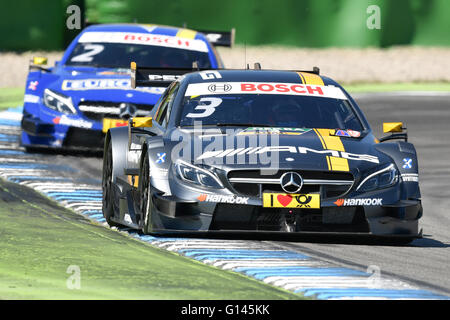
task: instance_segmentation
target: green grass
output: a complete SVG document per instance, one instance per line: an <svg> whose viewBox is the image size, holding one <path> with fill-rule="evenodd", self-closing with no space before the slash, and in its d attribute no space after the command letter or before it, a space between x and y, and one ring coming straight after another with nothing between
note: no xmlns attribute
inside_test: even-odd
<svg viewBox="0 0 450 320"><path fill-rule="evenodd" d="M0 299L155 299L174 300L203 299L232 300L236 299L255 300L301 299L301 296L263 283L234 272L226 271L189 259L174 253L156 248L121 233L90 222L83 217L58 205L46 197L19 185L0 180ZM71 264L80 268L80 289L68 289L67 282L72 275L66 272Z"/></svg>
<svg viewBox="0 0 450 320"><path fill-rule="evenodd" d="M24 88L0 88L0 110L4 110L11 107L15 107L23 105L24 92Z"/></svg>

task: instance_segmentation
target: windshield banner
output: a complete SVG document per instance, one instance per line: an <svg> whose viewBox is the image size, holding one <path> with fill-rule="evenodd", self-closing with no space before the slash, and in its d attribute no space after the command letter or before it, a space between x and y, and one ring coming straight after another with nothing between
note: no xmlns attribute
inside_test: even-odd
<svg viewBox="0 0 450 320"><path fill-rule="evenodd" d="M148 45L168 47L203 52L208 52L207 44L201 40L189 39L172 36L168 36L155 34L145 33L117 32L86 32L81 35L78 42L83 43L122 43L131 44Z"/></svg>
<svg viewBox="0 0 450 320"><path fill-rule="evenodd" d="M261 82L218 82L210 83L197 83L189 85L184 96L218 95L233 94L278 94L304 96L311 96L347 100L346 96L340 88L332 86L308 85L293 83L281 83L269 82L265 83Z"/></svg>

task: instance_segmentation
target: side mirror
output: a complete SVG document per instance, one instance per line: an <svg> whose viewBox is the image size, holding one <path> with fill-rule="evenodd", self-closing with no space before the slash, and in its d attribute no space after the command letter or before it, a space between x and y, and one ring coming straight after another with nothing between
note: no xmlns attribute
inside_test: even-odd
<svg viewBox="0 0 450 320"><path fill-rule="evenodd" d="M135 117L130 120L131 127L138 128L145 128L152 127L152 117Z"/></svg>
<svg viewBox="0 0 450 320"><path fill-rule="evenodd" d="M153 126L152 119L152 117L135 117L129 119L128 132L128 149L131 150L132 142L132 133L135 132L139 132L139 129L136 128L149 128ZM150 132L148 132L144 130L147 134L154 135L154 133Z"/></svg>
<svg viewBox="0 0 450 320"><path fill-rule="evenodd" d="M383 132L386 133L391 133L391 135L380 138L379 141L382 142L389 140L396 140L401 139L407 142L408 140L408 136L406 131L406 127L404 127L402 122L386 122L388 123L383 123Z"/></svg>
<svg viewBox="0 0 450 320"><path fill-rule="evenodd" d="M46 66L48 62L48 59L45 57L32 57L34 58L30 60L29 66L29 70L36 69L41 71L48 72L50 71L50 69L43 66Z"/></svg>
<svg viewBox="0 0 450 320"><path fill-rule="evenodd" d="M403 132L403 123L401 122L386 122L388 123L383 123L383 131L384 133Z"/></svg>
<svg viewBox="0 0 450 320"><path fill-rule="evenodd" d="M47 65L48 61L49 60L45 57L33 57L32 62L34 65L38 65L42 66L43 65Z"/></svg>

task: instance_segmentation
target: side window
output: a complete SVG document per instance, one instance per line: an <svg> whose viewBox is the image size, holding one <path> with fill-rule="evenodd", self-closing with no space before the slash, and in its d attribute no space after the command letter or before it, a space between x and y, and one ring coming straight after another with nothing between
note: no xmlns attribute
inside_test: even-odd
<svg viewBox="0 0 450 320"><path fill-rule="evenodd" d="M155 109L156 107L153 117L153 118L156 122L158 118L159 119L165 105L166 105L166 101L168 97L168 94L169 90L165 90L161 97L158 100L154 107Z"/></svg>
<svg viewBox="0 0 450 320"><path fill-rule="evenodd" d="M170 114L170 110L174 100L179 87L179 83L174 83L168 88L167 93L167 95L163 101L162 101L156 114L155 117L156 122L160 124L161 126L165 126L167 123L168 115Z"/></svg>

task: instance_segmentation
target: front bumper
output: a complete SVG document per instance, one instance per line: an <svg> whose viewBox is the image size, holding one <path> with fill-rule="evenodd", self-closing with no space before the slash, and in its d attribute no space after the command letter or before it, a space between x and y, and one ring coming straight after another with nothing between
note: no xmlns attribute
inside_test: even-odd
<svg viewBox="0 0 450 320"><path fill-rule="evenodd" d="M84 128L67 125L50 123L44 121L25 112L24 112L21 123L22 131L21 140L21 144L26 147L56 148L60 149L102 151L103 149L105 136L101 129L89 128Z"/></svg>
<svg viewBox="0 0 450 320"><path fill-rule="evenodd" d="M419 219L422 215L422 206L420 200L404 202L399 202L393 205L383 206L353 206L339 207L331 205L324 206L319 209L307 209L265 208L261 205L251 204L205 203L194 199L190 201L183 200L172 196L168 197L155 193L153 199L155 206L153 216L156 232L195 231L213 232L222 231L256 232L281 232L286 233L334 235L338 234L347 235L419 237L420 233L418 226Z"/></svg>

